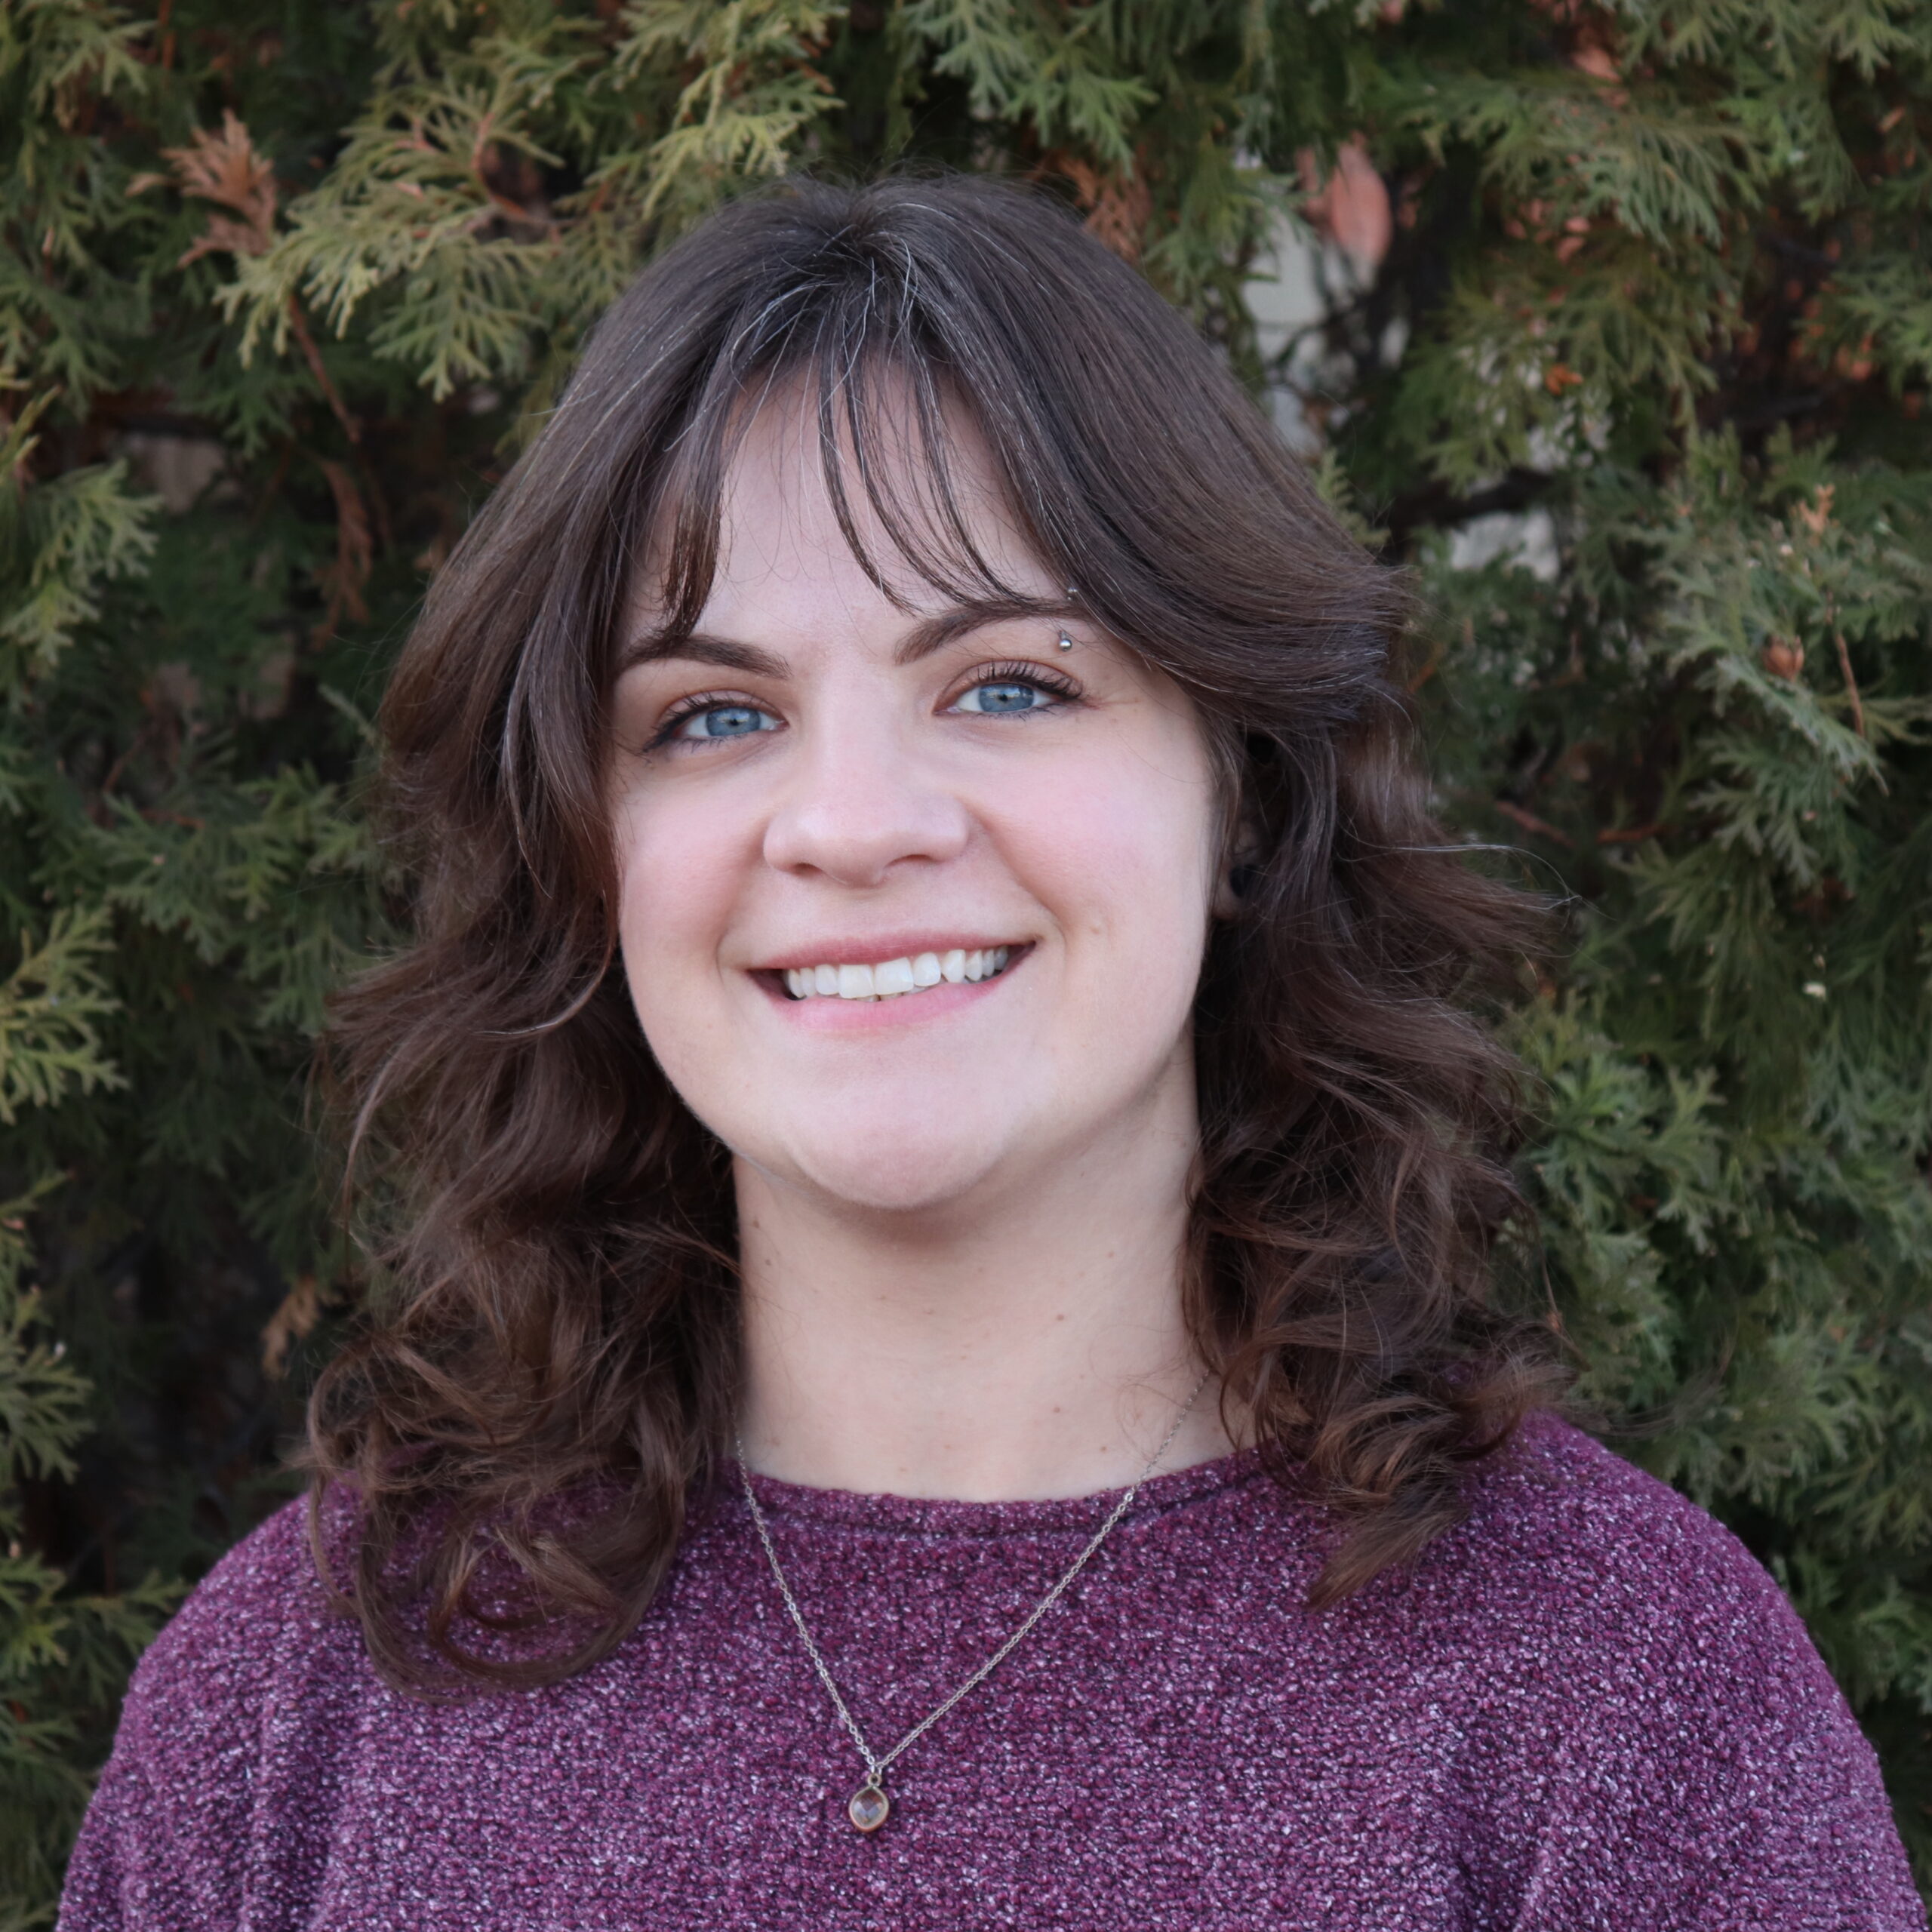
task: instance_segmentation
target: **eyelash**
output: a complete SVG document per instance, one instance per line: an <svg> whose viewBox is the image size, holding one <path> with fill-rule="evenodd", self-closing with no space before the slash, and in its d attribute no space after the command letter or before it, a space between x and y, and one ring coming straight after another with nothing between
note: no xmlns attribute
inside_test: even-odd
<svg viewBox="0 0 1932 1932"><path fill-rule="evenodd" d="M672 743L678 728L694 717L710 709L735 707L752 709L764 709L743 697L728 693L712 692L696 694L676 701L663 717L644 748L647 752L656 751Z"/></svg>
<svg viewBox="0 0 1932 1932"><path fill-rule="evenodd" d="M981 667L949 700L949 707L970 691L989 685L1023 684L1048 693L1063 703L1077 700L1081 694L1079 686L1062 674L1035 663L1014 660ZM678 728L693 717L711 709L728 706L763 709L742 697L728 693L698 693L679 700L667 712L645 749L656 751L674 743ZM1016 717L1032 716L1036 713L1025 712L1008 715Z"/></svg>
<svg viewBox="0 0 1932 1932"><path fill-rule="evenodd" d="M1015 660L980 667L949 701L949 707L971 691L989 685L1016 684L1034 687L1064 703L1077 700L1081 694L1079 686L1062 674L1035 663ZM1030 711L1009 715L1025 717L1038 715Z"/></svg>

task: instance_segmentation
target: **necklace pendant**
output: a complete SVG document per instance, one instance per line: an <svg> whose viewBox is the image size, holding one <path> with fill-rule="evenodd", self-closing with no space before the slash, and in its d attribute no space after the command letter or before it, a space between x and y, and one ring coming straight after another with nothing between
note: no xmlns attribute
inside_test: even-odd
<svg viewBox="0 0 1932 1932"><path fill-rule="evenodd" d="M851 1823L861 1834L869 1835L877 1831L887 1820L891 1805L876 1773L870 1776L849 1801L847 1810Z"/></svg>

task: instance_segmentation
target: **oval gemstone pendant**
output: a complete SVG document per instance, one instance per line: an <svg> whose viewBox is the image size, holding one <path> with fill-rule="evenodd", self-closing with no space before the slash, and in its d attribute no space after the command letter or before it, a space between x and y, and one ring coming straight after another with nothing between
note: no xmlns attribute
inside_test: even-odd
<svg viewBox="0 0 1932 1932"><path fill-rule="evenodd" d="M889 1799L881 1786L869 1780L849 1801L847 1812L852 1824L860 1833L869 1834L878 1829L888 1819L891 1808Z"/></svg>

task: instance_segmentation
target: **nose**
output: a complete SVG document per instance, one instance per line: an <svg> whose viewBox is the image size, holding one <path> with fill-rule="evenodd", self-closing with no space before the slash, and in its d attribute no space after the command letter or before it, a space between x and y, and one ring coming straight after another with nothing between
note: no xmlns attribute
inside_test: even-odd
<svg viewBox="0 0 1932 1932"><path fill-rule="evenodd" d="M889 728L860 729L819 734L794 768L792 782L768 823L763 846L765 863L787 874L815 874L844 886L864 889L884 884L896 867L916 862L943 863L963 852L971 836L971 815L964 801L919 761L912 748Z"/></svg>

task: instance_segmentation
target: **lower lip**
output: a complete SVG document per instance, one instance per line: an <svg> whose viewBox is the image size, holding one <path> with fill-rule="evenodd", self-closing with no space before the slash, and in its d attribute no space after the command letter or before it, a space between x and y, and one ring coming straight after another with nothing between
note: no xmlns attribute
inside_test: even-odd
<svg viewBox="0 0 1932 1932"><path fill-rule="evenodd" d="M869 1032L940 1019L961 1011L997 990L1020 969L1032 949L1016 951L1001 973L977 982L947 982L912 993L884 998L848 999L820 995L801 1000L792 998L774 978L761 977L758 983L786 1020L815 1032Z"/></svg>

